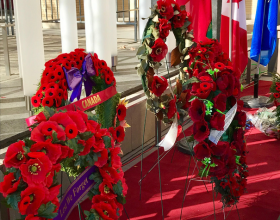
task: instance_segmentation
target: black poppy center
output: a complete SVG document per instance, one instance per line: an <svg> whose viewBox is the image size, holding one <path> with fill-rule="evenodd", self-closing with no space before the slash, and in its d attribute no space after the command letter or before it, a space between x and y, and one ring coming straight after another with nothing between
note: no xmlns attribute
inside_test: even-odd
<svg viewBox="0 0 280 220"><path fill-rule="evenodd" d="M52 132L52 128L51 128L46 129L50 132L51 130Z"/></svg>
<svg viewBox="0 0 280 220"><path fill-rule="evenodd" d="M120 132L118 130L116 133L117 138L118 137L120 136Z"/></svg>
<svg viewBox="0 0 280 220"><path fill-rule="evenodd" d="M46 100L46 104L49 104L51 102L47 101Z"/></svg>
<svg viewBox="0 0 280 220"><path fill-rule="evenodd" d="M202 115L203 112L202 109L198 109L198 114L201 115Z"/></svg>
<svg viewBox="0 0 280 220"><path fill-rule="evenodd" d="M37 100L34 100L34 103L37 103Z"/></svg>
<svg viewBox="0 0 280 220"><path fill-rule="evenodd" d="M80 60L83 60L83 57L80 57Z"/></svg>
<svg viewBox="0 0 280 220"><path fill-rule="evenodd" d="M41 88L44 90L47 88L45 87Z"/></svg>
<svg viewBox="0 0 280 220"><path fill-rule="evenodd" d="M118 109L118 115L121 115L121 109Z"/></svg>
<svg viewBox="0 0 280 220"><path fill-rule="evenodd" d="M203 146L202 144L203 148L207 149L207 147L204 143Z"/></svg>
<svg viewBox="0 0 280 220"><path fill-rule="evenodd" d="M72 134L73 132L72 128L71 130L70 128L69 133Z"/></svg>
<svg viewBox="0 0 280 220"><path fill-rule="evenodd" d="M51 79L54 79L56 77L52 76L51 75Z"/></svg>
<svg viewBox="0 0 280 220"><path fill-rule="evenodd" d="M206 130L206 126L204 125L202 126L201 126L199 130L202 132L205 132Z"/></svg>
<svg viewBox="0 0 280 220"><path fill-rule="evenodd" d="M53 96L53 93L51 92L48 94L51 96Z"/></svg>
<svg viewBox="0 0 280 220"><path fill-rule="evenodd" d="M59 72L58 71L58 75L61 75L63 73Z"/></svg>
<svg viewBox="0 0 280 220"><path fill-rule="evenodd" d="M46 75L47 77L49 73L46 73Z"/></svg>
<svg viewBox="0 0 280 220"><path fill-rule="evenodd" d="M166 10L166 8L165 7L161 7L161 12L165 12Z"/></svg>

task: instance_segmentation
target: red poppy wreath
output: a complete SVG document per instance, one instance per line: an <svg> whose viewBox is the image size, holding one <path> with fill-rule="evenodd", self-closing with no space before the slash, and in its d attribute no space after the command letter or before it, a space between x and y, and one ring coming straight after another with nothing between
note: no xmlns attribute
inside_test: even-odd
<svg viewBox="0 0 280 220"><path fill-rule="evenodd" d="M246 113L242 111L243 102L239 101L241 85L239 75L234 71L231 63L226 54L222 52L221 46L217 40L207 39L197 43L189 52L190 61L188 66L184 69L189 75L191 83L187 86L191 96L189 101L191 104L188 110L189 115L193 122L193 137L198 143L194 148L195 157L202 163L199 174L202 177L210 176L215 185L215 191L223 196L221 198L224 207L236 204L239 200L240 196L243 195L246 188L248 172L246 162L246 142L244 138L244 131L246 123Z"/></svg>
<svg viewBox="0 0 280 220"><path fill-rule="evenodd" d="M79 200L76 196L82 193L81 199L87 191L92 203L91 211L85 211L86 219L117 219L121 216L127 190L120 156L121 150L120 146L125 136L124 130L128 125L125 120L126 112L126 102L120 99L120 95L115 93L107 100L103 102L98 99L87 99L82 105L90 105L100 101L102 103L94 107L96 114L89 112L84 112L78 108L70 109L68 104L75 99L80 99L83 83L87 96L101 92L115 86L115 77L105 61L99 60L96 54L92 55L84 53L82 49L78 49L68 54L61 54L55 59L49 61L45 64L46 68L43 73L37 93L32 99L37 115L32 126L31 136L9 146L4 161L6 168L4 179L0 184L0 192L5 197L7 205L18 210L24 220L66 219L69 214L64 211L70 200L74 202L73 208ZM71 184L81 184L73 190L73 200L64 197L59 201L58 196L61 186L57 180L57 173L64 170L69 176L73 176L77 179ZM69 103L67 89L73 91ZM63 110L55 109L62 106ZM66 205L61 207L64 200ZM85 185L92 181L92 185Z"/></svg>
<svg viewBox="0 0 280 220"><path fill-rule="evenodd" d="M182 90L182 85L187 81L186 75L183 70L184 67L187 63L188 51L193 43L193 36L190 30L190 25L189 16L182 5L181 8L174 0L159 0L152 10L152 14L149 18L143 34L142 46L138 50L136 54L140 61L140 63L137 67L138 73L141 77L143 89L147 97L147 108L155 114L161 120L166 123L172 123L177 116L180 122L183 122L183 119L186 115L186 110L190 104L186 101L190 94L186 90ZM166 78L156 75L154 70L159 68L168 51L165 41L170 33L171 30L176 38L177 47L172 51L171 58L171 65L174 66L180 65L180 77L177 81L176 87L173 92L168 87L168 82Z"/></svg>
<svg viewBox="0 0 280 220"><path fill-rule="evenodd" d="M165 122L170 122L173 117L178 117L179 125L183 123L185 116L189 115L193 122L193 137L198 143L194 148L195 157L202 163L199 174L202 177L210 176L215 185L215 191L223 196L221 200L224 206L229 206L237 203L246 189L248 172L246 162L246 142L244 138L244 129L246 121L246 114L241 111L242 104L239 100L241 87L240 77L233 69L227 54L223 53L221 46L217 40L206 39L202 42L194 42L190 29L189 15L172 0L159 0L152 11L143 34L143 45L137 50L137 55L140 60L137 73L141 76L143 88L147 97L147 107ZM180 73L174 93L174 97L170 94L164 94L169 82L164 78L154 75L154 69L159 68L159 63L165 56L167 52L167 47L164 41L172 28L178 46L171 53L171 64L179 66Z"/></svg>

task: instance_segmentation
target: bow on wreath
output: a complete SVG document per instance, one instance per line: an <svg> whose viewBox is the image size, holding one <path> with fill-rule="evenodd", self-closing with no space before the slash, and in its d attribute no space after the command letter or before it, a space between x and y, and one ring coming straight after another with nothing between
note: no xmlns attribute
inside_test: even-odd
<svg viewBox="0 0 280 220"><path fill-rule="evenodd" d="M78 101L80 99L82 88L82 84L84 83L85 90L86 92L86 96L90 96L92 89L95 84L93 80L89 77L96 75L96 72L94 68L93 61L92 61L90 53L85 57L85 58L82 65L82 69L80 70L74 67L67 71L67 70L63 67L68 85L68 86L71 91L73 90L73 91L70 98L70 102L74 102L73 101L76 97Z"/></svg>

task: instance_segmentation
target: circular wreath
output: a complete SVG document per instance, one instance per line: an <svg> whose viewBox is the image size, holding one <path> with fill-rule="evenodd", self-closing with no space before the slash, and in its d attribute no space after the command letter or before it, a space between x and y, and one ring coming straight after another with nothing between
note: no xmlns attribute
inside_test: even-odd
<svg viewBox="0 0 280 220"><path fill-rule="evenodd" d="M138 73L141 77L144 91L147 97L147 108L156 113L157 117L165 122L171 122L175 114L179 119L179 124L182 124L187 113L193 121L193 137L198 143L194 148L195 157L202 163L199 174L202 177L210 176L215 185L215 191L223 196L221 200L224 206L229 206L237 203L240 197L246 189L247 178L248 174L246 162L246 142L244 138L244 130L246 122L246 114L241 111L242 105L241 101L236 101L239 99L241 87L240 81L240 77L234 70L227 54L223 53L222 48L218 41L210 38L200 42L192 42L193 37L189 28L190 23L187 15L182 6L180 7L172 0L159 0L153 9L143 34L143 45L137 50L137 55L140 60L138 67ZM164 41L171 29L175 35L177 47L172 52L172 57L171 64L175 65L180 64L180 73L174 92L174 97L170 94L165 94L168 84L166 78L154 76L154 70L160 66L160 62L165 56L167 52L167 47ZM224 131L226 113L234 108L236 103L237 107L237 111L233 111L233 116L230 124L225 130L223 134L218 140L217 145L210 140L210 131Z"/></svg>
<svg viewBox="0 0 280 220"><path fill-rule="evenodd" d="M193 43L193 36L189 27L190 23L187 12L184 10L184 6L180 6L172 0L171 1L159 0L152 10L152 14L149 18L143 34L142 46L137 50L137 56L140 60L140 64L137 66L138 74L141 76L143 89L147 97L147 108L154 113L161 120L166 123L172 123L174 117L179 117L182 121L186 114L185 110L190 105L186 101L189 94L184 88L188 77L184 70L184 66L186 66L188 62L188 51ZM155 75L154 70L159 68L163 59L166 55L168 51L167 45L165 43L170 31L172 31L176 39L176 43L177 47L172 51L171 60L171 65L173 66L180 65L180 77L177 81L173 96L172 92L167 93L168 81L164 77Z"/></svg>
<svg viewBox="0 0 280 220"><path fill-rule="evenodd" d="M117 219L121 216L127 190L120 156L121 150L120 145L125 136L125 129L128 125L125 120L126 112L126 102L120 100L120 94L116 95L96 107L96 115L90 112L74 111L56 111L56 108L69 103L67 90L71 87L70 78L71 74L67 75L70 70L80 71L85 70L83 77L79 83L85 83L86 77L93 82L90 92L86 91L87 95L101 91L111 86L115 86L115 78L105 61L99 60L96 54L92 55L84 53L82 49L77 49L69 54L61 54L55 59L48 61L42 76L40 85L36 94L32 99L37 115L35 119L36 123L32 125L31 137L10 145L5 156L4 163L7 169L4 177L4 181L0 183L0 191L6 199L6 203L14 209L18 209L23 218L27 220L39 220L52 219L56 217L59 206L58 196L61 186L57 181L57 173L62 170L70 176L76 177L89 167L94 166L98 167L90 177L96 183L88 194L93 203L90 211L85 212L88 219ZM75 93L75 87L73 87L72 100L75 98L79 99L79 93ZM86 72L96 73L85 77Z"/></svg>

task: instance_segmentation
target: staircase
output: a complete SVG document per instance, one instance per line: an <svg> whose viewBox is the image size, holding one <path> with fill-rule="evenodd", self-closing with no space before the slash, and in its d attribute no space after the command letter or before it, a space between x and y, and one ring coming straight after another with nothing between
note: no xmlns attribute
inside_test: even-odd
<svg viewBox="0 0 280 220"><path fill-rule="evenodd" d="M19 133L27 130L27 126L24 120L30 115L26 109L25 104L25 99L23 94L21 78L17 77L9 77L3 80L1 76L0 89L0 141L15 135Z"/></svg>

